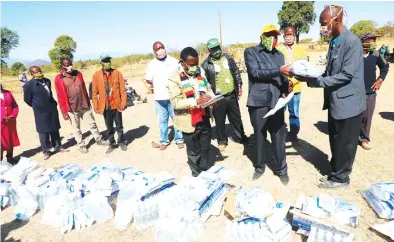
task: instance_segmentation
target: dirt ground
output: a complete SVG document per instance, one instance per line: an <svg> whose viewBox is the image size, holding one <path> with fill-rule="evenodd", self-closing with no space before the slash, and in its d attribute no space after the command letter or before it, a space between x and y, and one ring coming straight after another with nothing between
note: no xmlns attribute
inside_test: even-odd
<svg viewBox="0 0 394 242"><path fill-rule="evenodd" d="M284 187L268 168L260 180L252 181L253 168L250 160L251 148L230 141L228 148L221 155L225 158L215 164L234 169L237 173L232 179L235 184L245 187L261 187L272 193L275 198L293 204L301 193L308 195L318 195L322 192L333 196L342 198L361 207L361 215L359 219L359 226L356 230L356 241L383 241L387 240L369 229L372 224L386 222L379 219L360 194L360 190L367 188L371 183L382 181L393 181L394 175L393 159L390 155L394 147L394 105L391 90L394 90L394 68L390 67L391 71L378 94L377 103L371 132L373 149L369 151L358 149L351 179L351 188L332 191L322 191L317 186L318 171L325 173L329 168L330 150L327 132L327 112L322 110L323 98L323 90L303 87L300 110L301 120L300 142L296 145L287 142L286 149L290 183ZM128 143L128 151L115 150L111 155L105 155L105 149L92 144L87 155L77 152L73 139L70 153L53 155L49 160L44 161L40 153L38 136L35 130L33 112L23 101L21 92L16 97L20 110L18 121L18 131L22 146L15 149L15 155L23 155L38 161L43 166L50 167L67 163L75 163L87 168L108 159L120 167L135 166L147 172L167 170L173 173L178 180L183 176L190 175L185 149L180 150L174 145L170 145L166 151L151 148L151 141L158 141L159 129L152 95L143 94L148 97L148 104L138 104L126 110L123 114L123 120L125 136ZM126 231L120 232L116 230L113 219L105 223L95 224L90 228L61 235L58 228L46 226L39 223L43 212L38 212L26 223L15 220L12 214L13 208L8 206L1 214L1 241L142 241L154 241L154 228L138 231L131 225ZM205 231L199 236L199 241L224 241L226 217L222 216L212 217L205 223ZM243 74L245 95L240 100L242 118L247 135L253 134L246 105L247 93L247 76ZM61 119L62 128L60 132L64 143L72 137L70 124ZM142 82L136 78L130 78L129 83L141 93L146 93ZM212 158L220 159L216 140L212 140ZM95 115L100 131L105 131L103 116ZM90 80L92 70L84 72L86 80ZM293 232L294 241L306 241ZM126 78L131 74L126 69L122 69ZM311 59L316 60L318 53L314 53ZM87 133L87 127L83 124L83 130ZM86 139L93 138L89 135Z"/></svg>

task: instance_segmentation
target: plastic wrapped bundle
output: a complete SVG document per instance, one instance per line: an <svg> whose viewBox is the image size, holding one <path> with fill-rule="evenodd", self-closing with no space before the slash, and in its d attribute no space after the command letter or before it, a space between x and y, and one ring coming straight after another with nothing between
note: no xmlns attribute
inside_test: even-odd
<svg viewBox="0 0 394 242"><path fill-rule="evenodd" d="M15 217L20 220L29 220L34 213L35 213L38 208L38 204L36 198L25 186L21 185L16 185L11 188L15 191L19 198L16 206L15 207L14 212L13 212Z"/></svg>
<svg viewBox="0 0 394 242"><path fill-rule="evenodd" d="M342 199L334 198L324 194L314 197L306 197L302 194L298 199L295 207L299 208L303 213L317 218L327 218L337 222L343 224L353 227L356 227L358 223L358 218L360 215L360 209L356 206Z"/></svg>
<svg viewBox="0 0 394 242"><path fill-rule="evenodd" d="M36 169L37 165L39 164L35 161L31 161L33 160L23 157L21 157L21 158L17 165L16 165L5 171L2 177L3 180L9 181L15 184L22 184L25 180L29 173Z"/></svg>
<svg viewBox="0 0 394 242"><path fill-rule="evenodd" d="M365 191L361 191L361 193L368 203L379 217L385 219L394 219L394 199L393 199L389 201L385 201L381 200L375 196L374 195L370 190L363 190Z"/></svg>
<svg viewBox="0 0 394 242"><path fill-rule="evenodd" d="M312 224L310 234L309 234L307 242L333 242L331 241L340 242L352 242L354 238L354 234L349 232L336 229L334 226L329 226L321 224Z"/></svg>
<svg viewBox="0 0 394 242"><path fill-rule="evenodd" d="M241 190L236 192L236 201L235 201L237 212L240 217L251 217L258 218L262 219L271 214L272 214L275 204L275 202L271 194L267 192L260 188L253 188L245 191Z"/></svg>
<svg viewBox="0 0 394 242"><path fill-rule="evenodd" d="M298 60L294 62L290 65L289 72L296 76L299 76L311 78L315 78L321 76L323 73L323 71L306 60Z"/></svg>
<svg viewBox="0 0 394 242"><path fill-rule="evenodd" d="M291 227L287 220L283 219L281 220L275 221L275 225L268 226L265 222L255 218L249 218L239 221L228 221L226 231L225 238L225 242L239 242L259 241L278 242L287 241L290 236L291 232ZM275 226L275 230L271 229Z"/></svg>

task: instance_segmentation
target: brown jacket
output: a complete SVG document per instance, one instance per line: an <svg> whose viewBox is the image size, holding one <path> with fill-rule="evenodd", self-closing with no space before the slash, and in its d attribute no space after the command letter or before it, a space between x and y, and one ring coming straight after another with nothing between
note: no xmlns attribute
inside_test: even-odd
<svg viewBox="0 0 394 242"><path fill-rule="evenodd" d="M92 103L95 110L98 110L98 114L103 114L106 107L106 94L107 96L105 85L105 79L104 75L103 70L99 70L94 73L92 80ZM114 105L111 106L111 109L116 109L122 113L122 106L126 106L127 102L126 90L125 83L124 79L120 71L114 69L111 74L111 78L110 87L112 91L113 103Z"/></svg>
<svg viewBox="0 0 394 242"><path fill-rule="evenodd" d="M192 120L191 116L190 109L191 108L197 105L195 99L188 99L183 91L182 86L181 80L177 71L170 76L168 84L169 88L170 99L171 103L174 108L174 113L175 115L173 123L176 128L181 131L187 133L192 133L195 131L195 127L192 124ZM213 97L215 96L212 90L210 85L208 83L207 88L207 95ZM201 74L204 76L204 73Z"/></svg>

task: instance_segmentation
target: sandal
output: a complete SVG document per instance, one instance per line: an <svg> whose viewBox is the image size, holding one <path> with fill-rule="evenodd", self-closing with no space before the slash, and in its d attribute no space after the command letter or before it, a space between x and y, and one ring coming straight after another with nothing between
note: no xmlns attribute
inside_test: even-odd
<svg viewBox="0 0 394 242"><path fill-rule="evenodd" d="M160 144L156 143L157 142L152 141L151 146L152 144L152 148L160 148Z"/></svg>

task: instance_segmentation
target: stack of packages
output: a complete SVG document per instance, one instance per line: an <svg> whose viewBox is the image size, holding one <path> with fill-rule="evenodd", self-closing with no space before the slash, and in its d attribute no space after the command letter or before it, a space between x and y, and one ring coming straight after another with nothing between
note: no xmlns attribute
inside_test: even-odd
<svg viewBox="0 0 394 242"><path fill-rule="evenodd" d="M228 221L226 230L225 241L273 241L277 242L282 241L286 241L290 238L291 232L291 227L286 218L290 205L282 202L275 202L271 194L260 188L254 188L245 191L241 189L235 193L235 212L234 217L238 218L232 221Z"/></svg>
<svg viewBox="0 0 394 242"><path fill-rule="evenodd" d="M376 183L372 185L366 190L360 192L380 218L387 219L394 219L394 182L382 182Z"/></svg>
<svg viewBox="0 0 394 242"><path fill-rule="evenodd" d="M332 241L351 242L354 238L354 234L335 225L325 221L325 219L341 225L346 225L355 228L358 222L358 217L360 214L360 209L356 206L346 201L322 194L315 197L306 197L302 194L298 199L295 207L297 208L290 211L293 215L292 225L299 228L297 232L309 237L307 242L322 241Z"/></svg>
<svg viewBox="0 0 394 242"><path fill-rule="evenodd" d="M175 177L171 174L167 172L148 173L144 173L136 169L130 169L124 170L127 181L121 186L117 200L117 205L115 217L115 221L117 229L122 230L126 229L133 219L137 229L143 229L153 225L159 217L159 203L163 201L167 195L171 191L175 184Z"/></svg>
<svg viewBox="0 0 394 242"><path fill-rule="evenodd" d="M10 201L9 193L9 189L11 185L11 183L7 182L4 181L3 176L7 171L13 167L11 164L6 161L0 161L0 205L1 209L2 209L8 205L9 203L13 204L17 201Z"/></svg>
<svg viewBox="0 0 394 242"><path fill-rule="evenodd" d="M85 227L90 227L94 221L101 222L105 222L113 217L113 210L108 201L108 197L118 190L119 184L123 179L123 174L120 169L111 164L96 166L86 171L82 170L79 166L67 164L61 168L52 172L50 178L52 187L48 186L46 192L41 192L43 198L38 201L44 201L44 213L42 219L42 223L51 225L56 227L60 227L62 233L69 232L74 228L78 230Z"/></svg>
<svg viewBox="0 0 394 242"><path fill-rule="evenodd" d="M366 200L373 209L378 216L383 219L394 219L394 182L380 182L371 185L367 190L361 191L361 193ZM373 226L374 229L387 236L394 240L394 220L383 224L377 224Z"/></svg>
<svg viewBox="0 0 394 242"><path fill-rule="evenodd" d="M323 73L323 71L306 60L298 60L294 62L290 65L289 72L296 76L300 76L310 78L315 78L321 76Z"/></svg>
<svg viewBox="0 0 394 242"><path fill-rule="evenodd" d="M203 172L197 177L183 177L178 185L171 190L159 205L159 218L156 224L156 232L155 241L196 241L198 236L203 229L203 224L211 216L219 216L226 196L227 186L223 183L235 173L222 167L215 166L205 172Z"/></svg>
<svg viewBox="0 0 394 242"><path fill-rule="evenodd" d="M26 179L31 172L37 168L38 163L29 159L22 157L17 165L11 167L7 164L4 164L2 169L4 171L1 178L2 182L1 188L2 204L4 208L7 205L16 205L13 213L16 218L22 220L27 220L37 211L38 205L35 195L25 187L24 183Z"/></svg>

